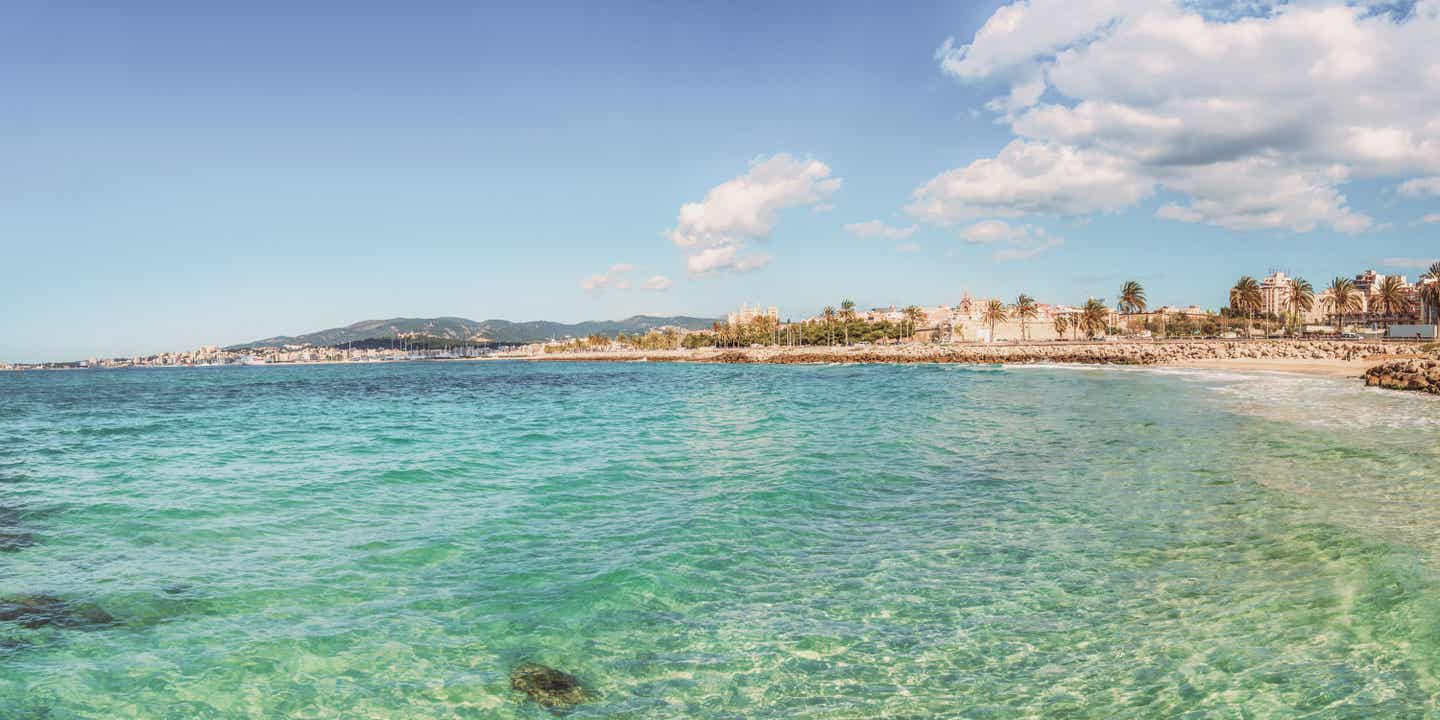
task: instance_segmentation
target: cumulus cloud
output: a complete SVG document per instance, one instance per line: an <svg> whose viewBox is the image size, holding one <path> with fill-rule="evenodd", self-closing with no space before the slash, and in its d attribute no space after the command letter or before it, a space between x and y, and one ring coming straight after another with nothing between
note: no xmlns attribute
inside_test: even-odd
<svg viewBox="0 0 1440 720"><path fill-rule="evenodd" d="M1003 262L1032 259L1052 249L1062 246L1064 242L1063 238L1057 237L1048 237L1032 245L999 250L994 254L994 260Z"/></svg>
<svg viewBox="0 0 1440 720"><path fill-rule="evenodd" d="M655 275L646 280L642 287L644 289L662 292L670 289L673 285L673 281L667 277L662 275Z"/></svg>
<svg viewBox="0 0 1440 720"><path fill-rule="evenodd" d="M879 220L872 220L863 222L844 225L843 230L861 238L870 238L881 237L892 240L902 240L908 238L918 230L918 226L913 225L903 228L892 227Z"/></svg>
<svg viewBox="0 0 1440 720"><path fill-rule="evenodd" d="M1420 269L1424 270L1429 268L1434 262L1440 262L1440 258L1389 257L1381 260L1380 265L1386 267L1405 268Z"/></svg>
<svg viewBox="0 0 1440 720"><path fill-rule="evenodd" d="M831 177L831 168L817 160L801 160L784 153L752 161L748 173L712 188L702 201L683 204L675 227L667 231L667 237L688 252L687 269L693 274L704 274L722 271L745 272L762 267L771 260L767 255L744 252L750 242L768 239L777 223L780 212L790 208L808 206L818 209L826 207L828 199L841 187L841 179Z"/></svg>
<svg viewBox="0 0 1440 720"><path fill-rule="evenodd" d="M1057 144L1014 140L994 158L982 158L965 167L943 173L915 190L906 211L916 217L942 226L980 216L1018 217L1030 214L1073 216L1120 210L1153 193L1153 181L1143 176L1131 162L1114 155Z"/></svg>
<svg viewBox="0 0 1440 720"><path fill-rule="evenodd" d="M608 289L623 290L630 289L631 284L626 275L634 270L634 266L626 263L618 263L611 266L607 272L590 275L581 282L581 288L588 292L598 293Z"/></svg>
<svg viewBox="0 0 1440 720"><path fill-rule="evenodd" d="M1430 176L1406 181L1399 186L1399 191L1403 194L1411 197L1440 196L1440 176Z"/></svg>
<svg viewBox="0 0 1440 720"><path fill-rule="evenodd" d="M1290 3L1198 3L1187 0L1019 0L998 9L968 43L946 42L935 54L942 72L964 82L1003 82L1010 89L987 106L1017 137L997 155L943 174L916 190L910 212L931 222L948 223L971 216L1079 215L1123 209L1160 190L1182 197L1160 211L1160 217L1248 230L1279 229L1301 232L1322 227L1350 233L1378 227L1372 219L1348 207L1341 185L1357 178L1396 177L1404 195L1440 194L1440 42L1440 0L1419 0L1409 12L1377 12L1358 3L1324 0Z"/></svg>
<svg viewBox="0 0 1440 720"><path fill-rule="evenodd" d="M597 294L607 290L630 290L634 286L628 275L636 270L636 266L626 263L616 263L610 267L607 272L590 275L580 283L583 290ZM673 281L662 275L654 275L642 283L638 287L645 290L664 291L673 286Z"/></svg>
<svg viewBox="0 0 1440 720"><path fill-rule="evenodd" d="M743 273L759 269L769 264L771 257L763 254L740 254L741 245L720 245L702 249L689 255L687 259L687 271L693 275L705 275L723 271Z"/></svg>
<svg viewBox="0 0 1440 720"><path fill-rule="evenodd" d="M1168 173L1167 187L1191 198L1186 204L1168 203L1156 212L1156 217L1194 223L1207 223L1238 231L1273 229L1307 232L1323 224L1341 232L1356 232L1372 228L1373 219L1347 209L1345 196L1334 186L1339 171L1306 171L1269 158L1249 158L1244 160L1213 164L1192 168L1183 173Z"/></svg>
<svg viewBox="0 0 1440 720"><path fill-rule="evenodd" d="M986 220L969 226L960 231L961 238L968 244L989 245L999 243L1006 246L996 251L993 256L996 261L1009 261L1030 259L1065 244L1063 238L1052 235L1043 228L1032 225L1014 225L1000 220Z"/></svg>
<svg viewBox="0 0 1440 720"><path fill-rule="evenodd" d="M998 241L1015 239L1024 236L1025 232L1024 227L1013 227L1004 221L994 220L988 220L977 223L966 228L960 233L965 242L973 244L990 244Z"/></svg>

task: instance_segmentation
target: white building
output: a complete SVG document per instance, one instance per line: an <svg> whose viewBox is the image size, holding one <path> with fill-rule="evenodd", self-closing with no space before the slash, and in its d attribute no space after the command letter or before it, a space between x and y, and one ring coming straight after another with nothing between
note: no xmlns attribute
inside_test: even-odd
<svg viewBox="0 0 1440 720"><path fill-rule="evenodd" d="M727 323L732 326L746 324L757 318L765 317L778 321L779 317L778 306L763 308L758 305L752 307L743 304L738 311L727 314Z"/></svg>

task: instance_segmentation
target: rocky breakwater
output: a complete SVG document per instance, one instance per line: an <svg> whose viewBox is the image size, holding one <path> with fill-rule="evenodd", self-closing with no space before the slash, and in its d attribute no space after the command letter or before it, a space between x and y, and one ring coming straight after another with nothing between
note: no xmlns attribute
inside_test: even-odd
<svg viewBox="0 0 1440 720"><path fill-rule="evenodd" d="M917 344L893 346L834 348L813 347L797 348L757 348L696 354L686 359L725 363L768 363L787 364L841 362L869 363L946 362L985 364L1004 363L1046 363L1168 365L1196 361L1231 359L1320 360L1357 360L1394 355L1403 349L1392 344L1337 341L1268 341L1114 342L1005 344L948 346Z"/></svg>
<svg viewBox="0 0 1440 720"><path fill-rule="evenodd" d="M1366 385L1401 390L1420 391L1440 395L1440 358L1417 358L1390 361L1369 369L1364 374Z"/></svg>

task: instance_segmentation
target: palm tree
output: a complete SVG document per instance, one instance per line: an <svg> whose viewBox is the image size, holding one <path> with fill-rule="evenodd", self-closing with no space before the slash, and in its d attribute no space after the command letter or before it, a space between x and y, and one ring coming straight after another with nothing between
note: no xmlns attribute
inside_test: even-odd
<svg viewBox="0 0 1440 720"><path fill-rule="evenodd" d="M1007 312L1003 303L997 299L992 299L988 302L982 317L989 324L990 332L989 338L990 342L995 342L995 326L997 322L1004 322L1007 318Z"/></svg>
<svg viewBox="0 0 1440 720"><path fill-rule="evenodd" d="M1059 340L1064 340L1064 336L1069 327L1069 321L1067 316L1063 315L1056 315L1053 319L1053 325Z"/></svg>
<svg viewBox="0 0 1440 720"><path fill-rule="evenodd" d="M1422 317L1422 322L1426 319L1433 319L1440 325L1440 260L1430 266L1424 277L1428 277L1432 281L1421 287L1420 294L1422 306L1422 315L1426 314L1423 309L1427 306L1433 310L1434 315L1429 317Z"/></svg>
<svg viewBox="0 0 1440 720"><path fill-rule="evenodd" d="M1127 281L1122 285L1117 303L1117 311L1122 314L1145 313L1147 305L1143 287L1136 281Z"/></svg>
<svg viewBox="0 0 1440 720"><path fill-rule="evenodd" d="M1352 279L1337 276L1332 281L1324 296L1321 300L1337 318L1337 334L1343 332L1344 315L1351 312L1358 312L1362 306L1362 301Z"/></svg>
<svg viewBox="0 0 1440 720"><path fill-rule="evenodd" d="M1388 317L1392 322L1395 317L1406 308L1407 304L1405 288L1402 280L1399 276L1389 275L1384 278L1376 289L1376 302L1384 316Z"/></svg>
<svg viewBox="0 0 1440 720"><path fill-rule="evenodd" d="M836 317L836 309L832 306L825 306L822 311L822 315L826 324L827 342L833 347L833 338L832 325Z"/></svg>
<svg viewBox="0 0 1440 720"><path fill-rule="evenodd" d="M850 324L856 319L855 302L849 299L844 299L841 304L840 316L844 324L844 337L845 345L849 346L848 332Z"/></svg>
<svg viewBox="0 0 1440 720"><path fill-rule="evenodd" d="M1102 300L1092 298L1085 303L1080 320L1083 330L1093 339L1107 328L1107 317L1109 310Z"/></svg>
<svg viewBox="0 0 1440 720"><path fill-rule="evenodd" d="M1314 291L1310 282L1302 278L1297 277L1290 280L1288 286L1288 299L1286 304L1292 315L1296 326L1300 326L1300 316L1311 311L1314 304Z"/></svg>
<svg viewBox="0 0 1440 720"><path fill-rule="evenodd" d="M910 325L910 340L914 340L914 334L920 327L920 323L924 323L925 314L923 308L918 305L910 305L910 307L904 308L904 317Z"/></svg>
<svg viewBox="0 0 1440 720"><path fill-rule="evenodd" d="M1018 296L1015 304L1013 307L1013 316L1021 321L1022 340L1028 341L1028 321L1038 318L1039 311L1034 299L1023 293Z"/></svg>
<svg viewBox="0 0 1440 720"><path fill-rule="evenodd" d="M1258 283L1254 278L1247 275L1241 277L1230 291L1230 306L1232 310L1244 314L1247 319L1247 337L1253 337L1253 327L1251 322L1253 315L1262 308L1262 294Z"/></svg>

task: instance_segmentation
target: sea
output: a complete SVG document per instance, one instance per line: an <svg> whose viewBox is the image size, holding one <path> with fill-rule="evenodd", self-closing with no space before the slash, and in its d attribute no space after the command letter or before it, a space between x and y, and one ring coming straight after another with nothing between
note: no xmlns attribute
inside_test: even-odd
<svg viewBox="0 0 1440 720"><path fill-rule="evenodd" d="M829 364L788 366L481 361L388 364L0 373L0 719L191 718L1438 718L1440 713L1440 399L1363 387L1358 381L1264 373L1108 367ZM571 674L585 689L583 703L548 707L512 685L511 671L532 662Z"/></svg>

